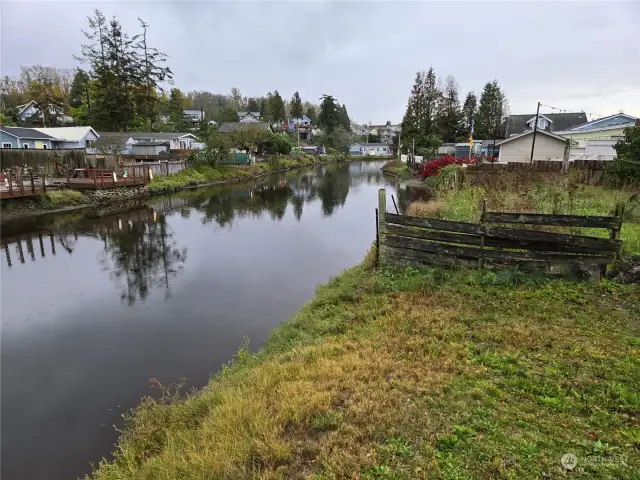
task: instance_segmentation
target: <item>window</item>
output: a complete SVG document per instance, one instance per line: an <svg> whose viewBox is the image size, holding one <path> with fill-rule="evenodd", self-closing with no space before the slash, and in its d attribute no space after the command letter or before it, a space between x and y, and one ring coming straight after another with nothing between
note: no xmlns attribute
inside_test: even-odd
<svg viewBox="0 0 640 480"><path fill-rule="evenodd" d="M2 144L2 148L12 148L12 144L11 143L7 143L3 142Z"/></svg>
<svg viewBox="0 0 640 480"><path fill-rule="evenodd" d="M43 144L43 149L47 150L46 149L48 148L46 144Z"/></svg>
<svg viewBox="0 0 640 480"><path fill-rule="evenodd" d="M24 143L23 146L24 149L28 149L29 148L29 144L28 143Z"/></svg>

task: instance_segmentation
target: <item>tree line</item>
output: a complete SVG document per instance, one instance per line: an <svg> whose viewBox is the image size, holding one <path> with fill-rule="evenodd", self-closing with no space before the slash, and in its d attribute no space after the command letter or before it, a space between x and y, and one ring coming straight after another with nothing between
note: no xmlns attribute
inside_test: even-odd
<svg viewBox="0 0 640 480"><path fill-rule="evenodd" d="M83 67L75 69L59 69L41 66L23 67L18 78L5 76L0 83L0 99L2 103L2 125L58 126L64 123L63 113L72 117L75 125L90 125L99 131L182 131L198 127L182 112L186 108L201 110L206 120L221 123L238 121L238 111L259 112L261 120L276 124L307 115L314 126L320 126L329 133L339 126L350 132L350 122L346 107L330 95L325 95L316 103L302 99L297 90L289 101L285 100L278 90L257 97L244 97L238 88L232 88L230 94L224 94L201 91L184 92L173 85L173 73L167 64L168 56L151 45L148 39L149 24L139 18L139 31L130 36L115 17L108 20L101 11L95 10L92 16L88 17L88 28L82 31L86 39L75 57ZM34 100L40 113L24 122L18 117L17 106L27 103Z"/></svg>
<svg viewBox="0 0 640 480"><path fill-rule="evenodd" d="M418 71L408 102L402 125L402 142L405 152L414 141L416 148L431 149L437 148L443 141L448 143L468 141L474 124L474 138L485 139L501 137L503 133L503 122L508 110L508 101L497 80L485 83L479 101L474 91L468 92L462 105L459 96L459 86L454 76L448 75L442 83L437 80L434 68L430 67L427 71Z"/></svg>

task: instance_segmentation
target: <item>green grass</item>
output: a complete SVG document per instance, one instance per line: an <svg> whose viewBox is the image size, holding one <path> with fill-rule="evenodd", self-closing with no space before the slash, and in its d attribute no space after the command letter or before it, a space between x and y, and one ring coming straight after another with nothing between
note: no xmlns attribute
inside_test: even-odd
<svg viewBox="0 0 640 480"><path fill-rule="evenodd" d="M382 167L382 171L387 174L393 175L401 179L405 179L412 178L413 175L407 165L407 164L398 160L394 160L389 162Z"/></svg>
<svg viewBox="0 0 640 480"><path fill-rule="evenodd" d="M308 168L314 166L314 156L301 156L299 157L281 157L277 160L273 160L269 162L259 162L255 164L244 166L220 166L216 167L202 166L195 168L189 168L175 174L164 177L157 177L148 185L149 192L153 194L177 191L186 187L218 182L248 180L272 172L296 168ZM327 155L318 158L315 163L329 163L339 161L338 157Z"/></svg>
<svg viewBox="0 0 640 480"><path fill-rule="evenodd" d="M79 191L71 190L51 190L40 197L39 202L42 207L46 209L53 209L68 206L80 205L90 203L87 197Z"/></svg>
<svg viewBox="0 0 640 480"><path fill-rule="evenodd" d="M263 350L252 355L245 346L204 389L181 400L169 392L158 402L147 398L128 421L112 461L103 460L94 473L95 479L189 479L363 478L516 479L565 478L560 459L568 451L578 456L578 467L570 476L587 479L637 479L640 437L640 286L603 283L581 283L530 277L514 271L485 272L464 270L371 268L373 258L370 254L363 265L351 268L318 289L317 296L288 321L274 331ZM625 463L596 464L596 459L614 455Z"/></svg>

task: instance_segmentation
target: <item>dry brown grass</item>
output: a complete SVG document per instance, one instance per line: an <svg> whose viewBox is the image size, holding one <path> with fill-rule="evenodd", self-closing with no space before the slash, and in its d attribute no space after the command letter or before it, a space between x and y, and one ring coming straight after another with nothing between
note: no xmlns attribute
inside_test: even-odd
<svg viewBox="0 0 640 480"><path fill-rule="evenodd" d="M424 218L438 216L441 212L445 204L441 201L435 200L430 201L418 201L410 203L407 209L407 215L412 216Z"/></svg>

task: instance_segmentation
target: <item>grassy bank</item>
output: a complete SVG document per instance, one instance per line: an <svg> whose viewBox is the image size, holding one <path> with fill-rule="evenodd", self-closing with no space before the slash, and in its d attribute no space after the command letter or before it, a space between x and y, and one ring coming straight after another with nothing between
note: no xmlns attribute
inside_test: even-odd
<svg viewBox="0 0 640 480"><path fill-rule="evenodd" d="M593 284L527 279L517 273L452 270L372 269L365 264L348 270L319 289L315 298L290 320L274 331L264 350L254 355L244 349L200 392L182 400L164 401L144 400L122 434L113 462L103 462L94 473L96 479L198 479L353 478L530 479L563 477L561 457L570 451L579 457L576 478L603 479L632 479L640 466L637 453L640 446L640 336L640 287L609 283ZM596 463L603 456L614 458L607 464Z"/></svg>
<svg viewBox="0 0 640 480"><path fill-rule="evenodd" d="M392 175L400 179L406 179L413 178L413 175L407 165L407 164L398 160L393 160L384 165L382 168L383 173L387 174Z"/></svg>
<svg viewBox="0 0 640 480"><path fill-rule="evenodd" d="M149 193L154 194L176 191L186 187L219 182L226 182L248 180L268 173L298 168L308 168L319 163L333 163L344 159L341 157L328 155L316 157L306 155L299 157L284 157L268 162L261 162L244 166L220 166L216 167L202 166L195 168L190 168L173 175L155 178L149 185Z"/></svg>

